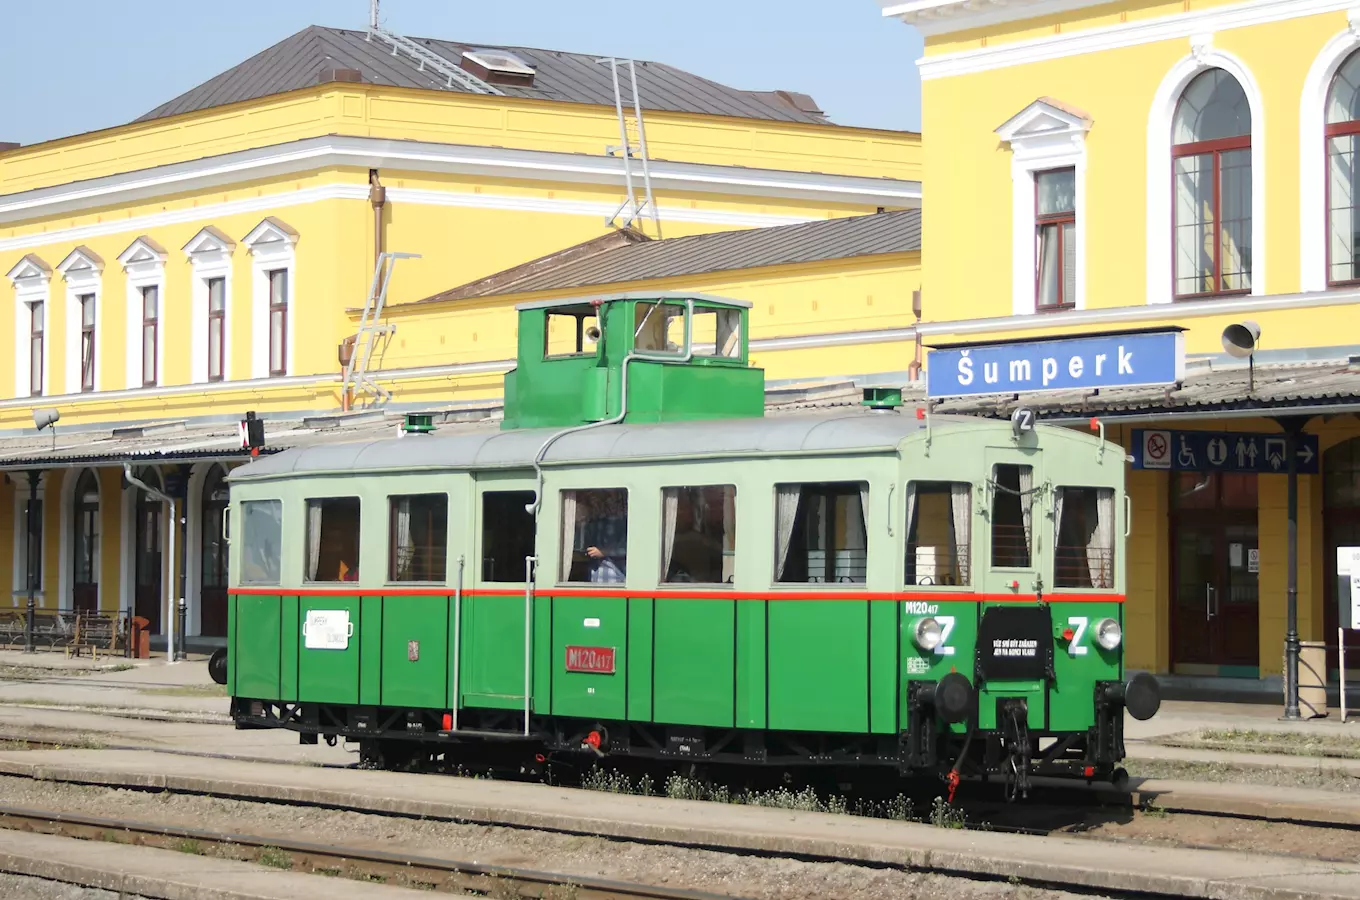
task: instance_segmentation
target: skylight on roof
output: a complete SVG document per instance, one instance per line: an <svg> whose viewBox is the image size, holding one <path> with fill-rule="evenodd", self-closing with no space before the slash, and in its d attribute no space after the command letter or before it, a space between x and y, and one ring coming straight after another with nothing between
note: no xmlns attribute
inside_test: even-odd
<svg viewBox="0 0 1360 900"><path fill-rule="evenodd" d="M536 71L520 58L513 54L502 50L479 49L464 52L463 57L490 71L514 75L533 77Z"/></svg>

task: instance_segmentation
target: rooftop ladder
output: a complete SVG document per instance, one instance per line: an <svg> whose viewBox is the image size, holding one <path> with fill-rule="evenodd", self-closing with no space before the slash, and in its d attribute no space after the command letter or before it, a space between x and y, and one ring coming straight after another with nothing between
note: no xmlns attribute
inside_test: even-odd
<svg viewBox="0 0 1360 900"><path fill-rule="evenodd" d="M384 309L389 285L397 260L420 258L420 254L393 252L384 252L378 258L369 292L354 341L354 349L344 367L342 391L347 401L352 397L357 401L361 395L369 396L376 402L383 403L390 399L392 393L378 384L368 371L378 338L395 333L395 326L380 323Z"/></svg>
<svg viewBox="0 0 1360 900"><path fill-rule="evenodd" d="M393 57L405 54L417 62L421 71L428 69L446 78L448 88L460 88L468 92L504 96L503 92L418 42L382 27L379 21L379 0L371 0L371 13L367 40L379 39L391 45Z"/></svg>
<svg viewBox="0 0 1360 900"><path fill-rule="evenodd" d="M653 193L643 114L640 101L635 62L610 57L597 61L610 66L617 115L620 133L620 144L606 147L608 156L622 156L626 198L616 211L606 219L606 224L626 229L645 216L651 220L655 229L655 237L661 238L661 224ZM632 98L631 115L625 108L619 71L620 63L626 64L629 70ZM643 197L639 202L635 181L634 162L640 162Z"/></svg>

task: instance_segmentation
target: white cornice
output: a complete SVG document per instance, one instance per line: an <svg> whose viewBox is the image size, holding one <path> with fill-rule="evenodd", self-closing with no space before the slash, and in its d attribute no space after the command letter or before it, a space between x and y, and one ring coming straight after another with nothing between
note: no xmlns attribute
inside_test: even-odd
<svg viewBox="0 0 1360 900"><path fill-rule="evenodd" d="M1351 9L1357 0L1246 0L1240 3L1107 26L1061 33L1034 39L924 57L918 61L921 78L926 81L1167 40L1171 40ZM961 27L974 27L985 23L975 22Z"/></svg>
<svg viewBox="0 0 1360 900"><path fill-rule="evenodd" d="M619 187L624 183L621 160L613 157L342 136L325 136L0 196L0 223L12 223L40 216L62 214L199 189L221 187L245 181L341 166L557 182L591 183ZM654 160L650 165L653 187L662 190L765 196L782 199L878 206L919 207L921 198L920 182L874 177L823 174Z"/></svg>
<svg viewBox="0 0 1360 900"><path fill-rule="evenodd" d="M1107 3L1110 0L910 0L904 3L897 0L879 0L884 17L895 18L915 27L924 36L931 36L1008 22L1034 18Z"/></svg>

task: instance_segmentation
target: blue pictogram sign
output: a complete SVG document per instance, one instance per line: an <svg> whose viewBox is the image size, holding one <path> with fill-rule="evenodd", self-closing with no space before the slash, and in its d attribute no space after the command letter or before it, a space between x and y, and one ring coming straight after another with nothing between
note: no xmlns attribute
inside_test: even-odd
<svg viewBox="0 0 1360 900"><path fill-rule="evenodd" d="M1271 474L1285 474L1287 470L1287 441L1283 434L1135 429L1133 433L1133 468L1204 472L1216 471ZM1304 434L1299 436L1297 447L1297 472L1301 474L1317 474L1319 470L1319 444L1317 435Z"/></svg>

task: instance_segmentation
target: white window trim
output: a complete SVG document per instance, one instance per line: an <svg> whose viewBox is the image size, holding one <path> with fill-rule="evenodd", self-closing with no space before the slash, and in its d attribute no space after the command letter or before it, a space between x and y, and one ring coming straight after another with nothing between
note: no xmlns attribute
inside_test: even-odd
<svg viewBox="0 0 1360 900"><path fill-rule="evenodd" d="M168 306L165 285L165 254L139 237L119 258L126 272L126 309L127 321L126 344L126 387L131 388L143 388L143 338L142 331L143 307L142 288L152 286L158 287L158 327L156 353L157 387L165 384L164 356Z"/></svg>
<svg viewBox="0 0 1360 900"><path fill-rule="evenodd" d="M1349 11L1349 28L1331 39L1319 53L1306 77L1300 103L1300 291L1326 291L1328 282L1327 259L1327 243L1329 236L1326 205L1327 185L1325 122L1327 98L1335 76L1346 59L1360 48L1360 6Z"/></svg>
<svg viewBox="0 0 1360 900"><path fill-rule="evenodd" d="M1212 47L1212 35L1196 35L1191 38L1192 53L1175 64L1165 76L1154 97L1147 130L1147 269L1146 302L1151 305L1172 303L1174 299L1172 213L1172 127L1176 106L1185 88L1194 77L1211 68L1221 68L1237 79L1247 98L1251 112L1252 216L1252 296L1264 296L1267 292L1265 113L1261 90L1251 70L1238 57Z"/></svg>
<svg viewBox="0 0 1360 900"><path fill-rule="evenodd" d="M43 395L51 391L50 373L51 315L49 291L51 271L26 256L7 275L15 289L15 369L14 392L17 399L33 396L31 381L31 305L38 302L46 303L43 340Z"/></svg>
<svg viewBox="0 0 1360 900"><path fill-rule="evenodd" d="M1012 152L1012 283L1014 315L1034 314L1037 310L1036 282L1037 260L1036 231L1036 177L1039 172L1072 167L1075 173L1076 287L1074 301L1076 310L1086 307L1085 203L1086 135L1092 125L1091 120L1039 99L997 129L1001 139L1010 145Z"/></svg>
<svg viewBox="0 0 1360 900"><path fill-rule="evenodd" d="M101 358L100 337L103 333L102 324L102 261L87 255L77 248L56 269L62 274L66 284L65 297L66 329L65 341L66 355L66 379L65 390L68 395L81 395L83 317L79 300L80 296L93 294L95 306L95 357L94 392L101 390L100 366Z"/></svg>
<svg viewBox="0 0 1360 900"><path fill-rule="evenodd" d="M13 606L18 607L26 604L28 586L27 521L27 504L30 499L30 483L26 472L13 472L12 476L14 491L14 527L12 581ZM45 499L47 473L43 472L39 478L36 493L33 498L43 503L43 516L38 523L40 532L44 534L47 506ZM45 566L40 566L39 582L35 587L35 602L38 607L42 607L45 599L44 587L49 575Z"/></svg>
<svg viewBox="0 0 1360 900"><path fill-rule="evenodd" d="M270 378L269 281L268 272L286 269L288 285L288 309L284 376L290 376L296 372L297 290L295 256L296 235L282 229L266 218L243 239L242 243L249 247L252 258L251 357L251 378Z"/></svg>
<svg viewBox="0 0 1360 900"><path fill-rule="evenodd" d="M222 357L223 381L231 380L231 324L233 319L232 300L231 256L232 246L215 239L206 229L184 248L192 269L191 304L191 383L209 383L208 350L208 281L213 278L223 278L225 307Z"/></svg>

